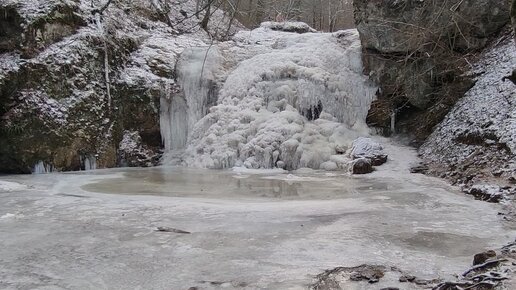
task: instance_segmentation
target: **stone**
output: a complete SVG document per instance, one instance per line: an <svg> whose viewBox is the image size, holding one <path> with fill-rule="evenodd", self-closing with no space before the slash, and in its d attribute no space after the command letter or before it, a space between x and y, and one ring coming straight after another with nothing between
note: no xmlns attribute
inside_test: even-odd
<svg viewBox="0 0 516 290"><path fill-rule="evenodd" d="M369 160L373 166L379 166L387 162L388 157L383 150L383 146L379 143L369 138L362 137L355 140L352 145L352 149L350 155L353 159L357 159L364 158Z"/></svg>
<svg viewBox="0 0 516 290"><path fill-rule="evenodd" d="M416 278L415 276L409 275L402 275L401 277L400 275L399 282L405 283L406 282L413 282Z"/></svg>
<svg viewBox="0 0 516 290"><path fill-rule="evenodd" d="M360 158L351 162L351 170L352 174L367 174L373 172L373 167L371 161L365 158Z"/></svg>
<svg viewBox="0 0 516 290"><path fill-rule="evenodd" d="M478 265L483 264L488 260L497 256L496 252L492 250L491 250L477 254L474 256L473 265L474 266Z"/></svg>

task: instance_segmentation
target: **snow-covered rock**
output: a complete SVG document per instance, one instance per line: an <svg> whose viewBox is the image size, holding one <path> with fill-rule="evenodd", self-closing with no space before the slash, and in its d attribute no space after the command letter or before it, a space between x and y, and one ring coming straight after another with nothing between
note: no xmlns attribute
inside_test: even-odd
<svg viewBox="0 0 516 290"><path fill-rule="evenodd" d="M260 26L263 28L269 29L277 31L291 32L300 33L307 33L309 32L314 33L318 31L314 29L307 24L303 22L263 22Z"/></svg>
<svg viewBox="0 0 516 290"><path fill-rule="evenodd" d="M148 167L157 165L161 156L153 150L149 149L146 145L142 143L142 139L138 131L125 131L122 140L119 145L118 152L119 159L119 163L121 166L138 167Z"/></svg>
<svg viewBox="0 0 516 290"><path fill-rule="evenodd" d="M352 145L351 153L350 154L353 159L365 158L371 161L372 165L377 166L384 164L387 160L388 157L383 150L383 146L379 143L370 138L361 137L354 141Z"/></svg>
<svg viewBox="0 0 516 290"><path fill-rule="evenodd" d="M489 178L497 178L508 179L516 176L516 85L510 81L503 79L511 74L516 65L516 48L511 38L507 36L499 44L492 47L485 52L474 65L473 74L477 75L475 85L465 95L437 128L420 149L420 154L430 165L430 172L452 178L456 183L475 183L476 179Z"/></svg>
<svg viewBox="0 0 516 290"><path fill-rule="evenodd" d="M503 198L512 193L508 189L503 189L499 186L495 185L488 185L482 184L480 185L475 185L468 189L466 193L475 197L475 199L481 200L494 203L500 202Z"/></svg>

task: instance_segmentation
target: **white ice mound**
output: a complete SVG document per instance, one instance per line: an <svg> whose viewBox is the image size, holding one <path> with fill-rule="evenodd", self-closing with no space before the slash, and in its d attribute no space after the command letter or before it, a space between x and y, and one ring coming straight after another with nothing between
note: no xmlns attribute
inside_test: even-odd
<svg viewBox="0 0 516 290"><path fill-rule="evenodd" d="M216 50L224 60L219 62L208 59L205 63L223 63L227 77L220 84L217 103L188 133L188 140L183 160L187 166L213 168L228 168L242 165L248 168L283 168L291 170L306 167L315 169L326 168L333 170L352 158L343 156L356 138L368 134L365 120L377 88L362 74L361 47L356 29L334 33L308 33L302 34L277 31L265 26L249 32L241 32L236 35L233 42L219 44ZM195 97L205 100L205 89L199 89ZM186 101L200 108L191 96L186 96ZM212 72L213 67L206 67L205 71Z"/></svg>

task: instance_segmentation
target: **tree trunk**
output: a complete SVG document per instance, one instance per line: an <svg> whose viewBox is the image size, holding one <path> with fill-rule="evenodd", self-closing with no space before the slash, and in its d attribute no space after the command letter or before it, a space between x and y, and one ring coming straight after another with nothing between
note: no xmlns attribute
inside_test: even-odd
<svg viewBox="0 0 516 290"><path fill-rule="evenodd" d="M514 31L514 40L516 43L516 0L512 0L511 13L512 27Z"/></svg>
<svg viewBox="0 0 516 290"><path fill-rule="evenodd" d="M207 33L208 31L208 24L210 19L211 13L211 3L208 3L207 6L205 14L202 20L200 25L202 29L204 29Z"/></svg>

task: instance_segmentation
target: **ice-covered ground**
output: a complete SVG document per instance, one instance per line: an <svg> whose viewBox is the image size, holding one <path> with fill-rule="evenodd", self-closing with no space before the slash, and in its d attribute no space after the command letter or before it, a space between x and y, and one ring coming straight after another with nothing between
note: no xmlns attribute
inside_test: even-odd
<svg viewBox="0 0 516 290"><path fill-rule="evenodd" d="M422 278L448 277L469 267L474 254L514 239L515 231L499 221L496 205L472 200L437 179L408 173L408 164L416 160L414 150L384 143L391 161L370 176L353 177L341 172L331 173L306 169L293 172L263 171L244 169L220 171L166 167L157 168L104 170L76 173L1 177L2 181L16 182L31 187L10 192L0 191L0 289L43 289L187 289L192 286L202 289L305 289L317 273L338 266L355 266L365 263L392 266ZM381 281L373 289L391 286L418 288L415 284L393 285ZM190 232L184 233L155 231L158 226ZM370 289L371 285L356 284L357 289Z"/></svg>
<svg viewBox="0 0 516 290"><path fill-rule="evenodd" d="M22 190L27 188L26 186L19 183L0 180L0 192L6 192L17 191Z"/></svg>
<svg viewBox="0 0 516 290"><path fill-rule="evenodd" d="M162 106L162 121L165 144L171 153L163 159L165 164L169 164L176 159L178 149L186 149L182 163L192 167L211 168L230 168L234 166L244 166L248 168L277 168L296 169L306 167L315 169L341 166L349 160L342 156L351 146L353 140L370 132L364 122L377 88L362 74L361 51L358 34L354 29L335 33L299 33L280 31L282 27L289 30L302 24L277 23L273 30L270 23L266 23L254 31L241 31L234 36L233 40L208 47L185 51L181 57L189 61L178 62L177 67L183 93L174 96L168 106Z"/></svg>

